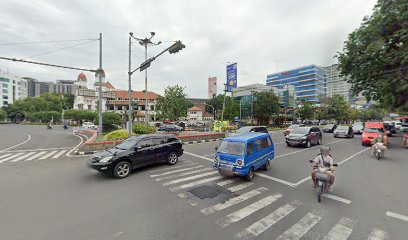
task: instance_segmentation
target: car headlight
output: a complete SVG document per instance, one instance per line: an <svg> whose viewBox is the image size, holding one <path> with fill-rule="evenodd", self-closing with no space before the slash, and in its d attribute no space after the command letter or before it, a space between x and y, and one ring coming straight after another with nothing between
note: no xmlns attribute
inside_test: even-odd
<svg viewBox="0 0 408 240"><path fill-rule="evenodd" d="M106 163L110 161L113 157L114 156L110 156L102 158L99 162L102 163Z"/></svg>
<svg viewBox="0 0 408 240"><path fill-rule="evenodd" d="M219 156L216 156L214 160L214 162L219 162L220 160Z"/></svg>
<svg viewBox="0 0 408 240"><path fill-rule="evenodd" d="M244 161L241 159L239 159L235 162L240 166L244 165Z"/></svg>

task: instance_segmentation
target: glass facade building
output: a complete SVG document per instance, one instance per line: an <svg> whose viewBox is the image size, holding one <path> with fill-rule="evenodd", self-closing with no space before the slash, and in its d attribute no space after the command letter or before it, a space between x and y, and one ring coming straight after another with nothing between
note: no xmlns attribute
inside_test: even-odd
<svg viewBox="0 0 408 240"><path fill-rule="evenodd" d="M299 102L303 100L306 101L311 101L318 102L319 95L326 96L327 73L324 69L318 66L314 65L310 65L302 67L281 72L267 75L266 84L269 86L278 87L276 88L282 89L288 86L293 86L295 89L296 101Z"/></svg>

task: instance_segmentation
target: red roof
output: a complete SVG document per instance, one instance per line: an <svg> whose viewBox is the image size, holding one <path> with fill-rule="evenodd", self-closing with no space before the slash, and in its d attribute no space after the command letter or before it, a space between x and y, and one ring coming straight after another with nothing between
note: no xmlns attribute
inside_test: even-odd
<svg viewBox="0 0 408 240"><path fill-rule="evenodd" d="M80 81L87 81L87 79L86 75L82 72L78 75L77 80Z"/></svg>
<svg viewBox="0 0 408 240"><path fill-rule="evenodd" d="M190 111L203 111L201 108L194 106L189 109L187 110Z"/></svg>
<svg viewBox="0 0 408 240"><path fill-rule="evenodd" d="M206 112L203 114L203 117L213 117L213 114Z"/></svg>
<svg viewBox="0 0 408 240"><path fill-rule="evenodd" d="M111 83L107 81L104 85L104 87L108 88L109 89L115 89L115 88Z"/></svg>
<svg viewBox="0 0 408 240"><path fill-rule="evenodd" d="M121 98L125 99L126 98L128 99L129 96L128 91L122 90L116 90L118 91L114 91L114 93L116 97L116 99ZM141 99L145 99L145 92L141 91L133 91L132 94L132 98ZM159 96L159 95L153 92L147 92L147 99L151 99L156 100Z"/></svg>

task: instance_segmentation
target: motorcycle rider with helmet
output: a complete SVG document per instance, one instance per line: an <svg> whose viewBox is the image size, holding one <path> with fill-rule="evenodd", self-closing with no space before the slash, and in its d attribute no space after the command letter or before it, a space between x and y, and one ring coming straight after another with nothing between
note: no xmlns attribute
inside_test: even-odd
<svg viewBox="0 0 408 240"><path fill-rule="evenodd" d="M387 150L387 148L385 144L384 135L383 133L379 133L378 137L373 139L372 142L372 144L371 153L374 154L376 149L379 148L381 148L383 151L382 155L385 156L385 154Z"/></svg>
<svg viewBox="0 0 408 240"><path fill-rule="evenodd" d="M320 148L320 152L313 161L312 166L312 170L311 177L315 188L317 187L316 178L316 173L318 168L321 167L329 168L330 171L326 171L330 178L329 181L330 186L329 187L329 191L333 191L333 185L335 177L334 176L334 161L331 155L330 154L330 147L326 146L321 146Z"/></svg>

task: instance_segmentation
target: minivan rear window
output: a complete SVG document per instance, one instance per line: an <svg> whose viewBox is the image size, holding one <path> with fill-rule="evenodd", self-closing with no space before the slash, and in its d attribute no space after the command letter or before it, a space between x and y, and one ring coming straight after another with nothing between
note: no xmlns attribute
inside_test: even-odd
<svg viewBox="0 0 408 240"><path fill-rule="evenodd" d="M219 147L218 150L218 152L223 153L240 156L243 156L245 151L245 144L241 142L237 142L223 141Z"/></svg>

